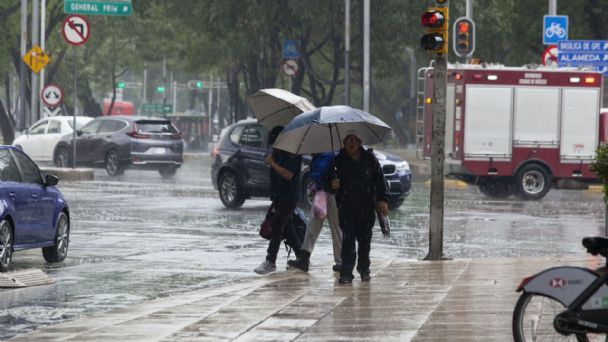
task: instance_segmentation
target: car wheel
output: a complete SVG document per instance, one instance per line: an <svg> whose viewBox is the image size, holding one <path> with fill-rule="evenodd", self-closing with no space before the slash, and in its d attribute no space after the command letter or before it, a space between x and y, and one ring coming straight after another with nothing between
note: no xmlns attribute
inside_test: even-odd
<svg viewBox="0 0 608 342"><path fill-rule="evenodd" d="M68 218L65 212L61 212L57 220L56 227L55 244L56 245L42 248L43 255L45 260L50 263L62 262L66 258L68 250L69 240L69 234L70 230Z"/></svg>
<svg viewBox="0 0 608 342"><path fill-rule="evenodd" d="M238 208L242 206L245 200L241 187L239 183L236 175L232 172L227 171L222 174L218 183L219 192L220 198L222 202L227 208L234 209Z"/></svg>
<svg viewBox="0 0 608 342"><path fill-rule="evenodd" d="M70 155L68 150L64 147L60 147L57 151L56 153L55 160L55 165L58 167L70 167Z"/></svg>
<svg viewBox="0 0 608 342"><path fill-rule="evenodd" d="M551 188L551 177L542 166L535 164L529 164L522 167L517 174L514 181L514 193L519 197L525 200L541 200Z"/></svg>
<svg viewBox="0 0 608 342"><path fill-rule="evenodd" d="M11 224L7 220L3 220L0 224L0 272L4 272L7 271L11 263L12 258L13 246L13 237Z"/></svg>
<svg viewBox="0 0 608 342"><path fill-rule="evenodd" d="M177 167L173 166L167 166L160 169L159 168L159 172L162 178L165 179L169 179L174 177L177 171Z"/></svg>
<svg viewBox="0 0 608 342"><path fill-rule="evenodd" d="M108 175L113 177L118 176L124 173L124 168L121 163L118 151L111 149L106 154L105 161L105 165L106 171Z"/></svg>

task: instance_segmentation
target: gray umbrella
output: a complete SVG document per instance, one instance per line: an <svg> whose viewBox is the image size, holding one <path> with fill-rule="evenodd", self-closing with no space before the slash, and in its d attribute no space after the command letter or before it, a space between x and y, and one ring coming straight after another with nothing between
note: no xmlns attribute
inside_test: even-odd
<svg viewBox="0 0 608 342"><path fill-rule="evenodd" d="M270 129L276 126L286 126L294 117L303 112L317 108L305 98L294 94L286 90L274 88L262 89L251 95L247 99L250 108L254 113L260 124Z"/></svg>
<svg viewBox="0 0 608 342"><path fill-rule="evenodd" d="M354 134L361 139L363 144L372 144L381 142L383 138L391 129L388 125L376 117L364 111L346 106L329 106L315 109L298 115L287 125L277 139L272 147L297 154L308 154L335 151L341 147L343 138L350 134Z"/></svg>

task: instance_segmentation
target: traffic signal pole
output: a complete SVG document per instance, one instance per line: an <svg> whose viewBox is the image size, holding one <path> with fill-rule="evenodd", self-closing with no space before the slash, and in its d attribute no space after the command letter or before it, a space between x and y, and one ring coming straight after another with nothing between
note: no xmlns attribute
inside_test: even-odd
<svg viewBox="0 0 608 342"><path fill-rule="evenodd" d="M427 29L427 33L421 38L421 47L434 55L435 63L433 75L432 119L432 141L431 172L430 213L429 228L429 252L425 260L441 260L443 256L444 193L444 173L446 106L447 78L448 14L448 0L437 0L438 7L430 8L422 15L421 22Z"/></svg>
<svg viewBox="0 0 608 342"><path fill-rule="evenodd" d="M473 21L473 0L466 0L466 17ZM471 60L471 56L467 54L466 59L466 63L469 64Z"/></svg>

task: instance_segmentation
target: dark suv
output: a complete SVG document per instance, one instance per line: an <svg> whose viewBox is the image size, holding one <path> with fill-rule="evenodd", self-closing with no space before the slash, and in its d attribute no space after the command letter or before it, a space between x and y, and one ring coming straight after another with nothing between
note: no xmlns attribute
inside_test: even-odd
<svg viewBox="0 0 608 342"><path fill-rule="evenodd" d="M264 162L264 156L271 152L267 142L268 130L254 119L246 119L238 122L224 129L221 134L218 142L212 152L213 162L211 172L212 183L215 189L219 190L220 199L227 208L239 208L246 199L253 197L268 197L270 184L270 167ZM408 163L399 157L382 152L374 151L379 161L390 189L389 205L393 208L399 207L409 194L411 185L411 174ZM306 208L310 206L310 194L306 191L310 182L308 167L311 158L305 156L300 180L302 192L300 206Z"/></svg>
<svg viewBox="0 0 608 342"><path fill-rule="evenodd" d="M166 119L135 116L110 116L106 117L99 117L90 122L77 131L76 146L77 151L76 160L78 165L103 166L111 177L122 174L127 167L131 167L156 170L165 178L174 176L183 161L183 144L180 132ZM63 137L56 146L53 159L56 166L65 167L72 165L72 133Z"/></svg>

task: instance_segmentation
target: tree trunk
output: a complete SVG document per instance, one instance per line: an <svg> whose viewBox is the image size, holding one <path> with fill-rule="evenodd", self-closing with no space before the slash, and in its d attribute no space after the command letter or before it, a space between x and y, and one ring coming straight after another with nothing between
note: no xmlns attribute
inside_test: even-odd
<svg viewBox="0 0 608 342"><path fill-rule="evenodd" d="M3 103L0 98L0 131L2 134L3 144L8 145L12 144L14 140L15 136L14 126L10 116L6 110Z"/></svg>

